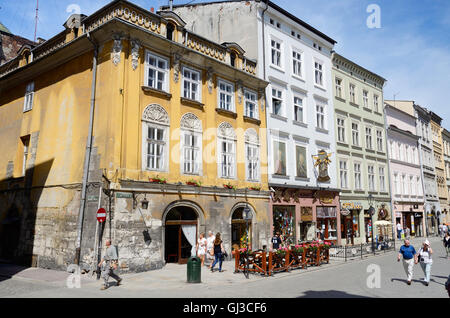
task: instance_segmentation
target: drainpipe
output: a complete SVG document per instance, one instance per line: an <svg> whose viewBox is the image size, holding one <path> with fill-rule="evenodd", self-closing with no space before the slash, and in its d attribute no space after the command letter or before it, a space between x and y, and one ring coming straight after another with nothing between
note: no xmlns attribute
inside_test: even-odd
<svg viewBox="0 0 450 318"><path fill-rule="evenodd" d="M391 229L394 245L394 250L395 252L395 247L396 233L393 228L396 226L396 220L393 203L393 197L391 181L390 161L391 155L389 151L388 134L389 127L388 124L387 120L386 109L384 101L384 96L382 97L383 113L385 127L384 131L386 132L385 140L385 144L387 157L387 166L389 192L389 197L391 213L392 222ZM385 86L385 82L383 85L383 90ZM374 226L374 224L372 224L372 229ZM372 240L374 239L372 236Z"/></svg>
<svg viewBox="0 0 450 318"><path fill-rule="evenodd" d="M83 223L86 201L86 192L88 179L89 175L89 171L90 159L92 150L93 128L94 115L95 101L96 85L97 69L98 49L98 45L91 37L90 33L87 33L87 38L92 44L94 48L93 65L93 69L91 91L90 112L88 138L86 147L84 167L83 170L83 177L82 184L81 201L78 219L77 230L76 250L75 259L75 264L79 265L81 256L81 243Z"/></svg>

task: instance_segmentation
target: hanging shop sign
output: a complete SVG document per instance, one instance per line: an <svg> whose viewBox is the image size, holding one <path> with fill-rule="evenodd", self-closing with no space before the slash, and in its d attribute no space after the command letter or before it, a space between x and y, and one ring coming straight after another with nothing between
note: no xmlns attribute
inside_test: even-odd
<svg viewBox="0 0 450 318"><path fill-rule="evenodd" d="M341 204L343 210L344 209L362 209L362 204L359 202L345 202Z"/></svg>
<svg viewBox="0 0 450 318"><path fill-rule="evenodd" d="M301 221L305 222L309 222L313 221L313 212L312 207L301 207Z"/></svg>
<svg viewBox="0 0 450 318"><path fill-rule="evenodd" d="M313 156L314 161L315 159L314 167L318 167L318 174L317 181L320 182L326 182L330 181L330 178L328 174L328 167L331 162L330 158L332 154L328 154L325 150L320 150L318 154L318 155Z"/></svg>

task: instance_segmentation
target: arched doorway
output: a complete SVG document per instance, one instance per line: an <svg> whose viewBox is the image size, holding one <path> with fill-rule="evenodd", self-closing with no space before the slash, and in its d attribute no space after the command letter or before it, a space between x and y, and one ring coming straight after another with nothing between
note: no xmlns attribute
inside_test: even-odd
<svg viewBox="0 0 450 318"><path fill-rule="evenodd" d="M20 217L18 208L14 204L8 211L5 218L0 222L0 257L4 259L10 260L14 260L15 256L19 246L20 234L21 227L20 224Z"/></svg>
<svg viewBox="0 0 450 318"><path fill-rule="evenodd" d="M187 206L175 206L169 210L166 216L165 221L165 259L166 263L171 263L186 264L188 260L191 256L195 256L195 249L197 240L198 224L198 215L194 208Z"/></svg>
<svg viewBox="0 0 450 318"><path fill-rule="evenodd" d="M252 218L255 216L253 208L249 205L244 204L240 204L235 207L231 217L231 231L232 249L238 248L242 248L246 247L247 241L247 225L248 227L248 245L252 248L252 220L246 221L244 218L244 209L248 207L252 214Z"/></svg>

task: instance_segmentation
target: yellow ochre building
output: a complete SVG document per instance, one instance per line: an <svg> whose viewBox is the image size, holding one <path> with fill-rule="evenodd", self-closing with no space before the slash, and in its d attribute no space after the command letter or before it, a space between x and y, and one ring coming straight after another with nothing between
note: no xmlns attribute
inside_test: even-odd
<svg viewBox="0 0 450 318"><path fill-rule="evenodd" d="M65 269L71 264L79 264L84 268L94 268L98 262L99 249L109 237L118 248L121 269L125 271L143 271L162 267L168 262L184 263L193 253L199 234L207 231L220 232L227 251L234 245L241 246L245 234L244 209L251 211L250 238L253 249L264 247L270 240L269 193L267 175L265 98L264 93L267 83L256 76L257 62L246 58L243 49L236 43L217 44L187 31L183 20L172 12L150 12L125 1L113 1L90 16L72 15L64 25L65 30L45 42L24 48L17 57L0 66L0 133L2 152L0 156L0 257L35 266ZM106 210L106 222L98 223L96 215L100 207Z"/></svg>

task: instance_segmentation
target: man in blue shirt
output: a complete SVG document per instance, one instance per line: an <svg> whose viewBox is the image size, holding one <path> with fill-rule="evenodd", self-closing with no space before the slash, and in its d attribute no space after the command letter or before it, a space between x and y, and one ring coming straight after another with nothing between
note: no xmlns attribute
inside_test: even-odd
<svg viewBox="0 0 450 318"><path fill-rule="evenodd" d="M403 265L405 272L407 276L407 284L411 286L411 282L413 275L413 269L415 258L416 251L415 251L414 247L410 245L410 241L405 239L403 247L402 245L401 247L398 256L398 261L399 263L402 255L403 257Z"/></svg>

